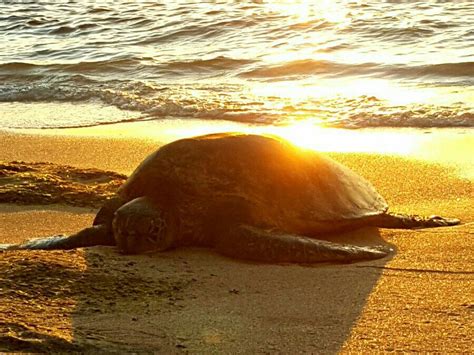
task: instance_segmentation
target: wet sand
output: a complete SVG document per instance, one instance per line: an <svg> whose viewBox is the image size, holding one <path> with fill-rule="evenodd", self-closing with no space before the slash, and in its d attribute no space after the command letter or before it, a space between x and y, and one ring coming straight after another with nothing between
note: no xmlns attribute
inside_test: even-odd
<svg viewBox="0 0 474 355"><path fill-rule="evenodd" d="M9 252L0 255L0 351L82 351L179 353L336 353L398 351L414 352L471 353L474 321L474 203L473 180L465 176L466 166L444 161L440 164L408 158L375 154L336 153L331 155L370 180L396 211L460 217L464 224L455 227L409 231L381 229L376 237L393 245L397 250L391 257L380 260L346 265L262 265L231 260L206 250L190 249L143 256L121 256L112 248L98 247L67 251ZM48 162L82 168L102 169L129 174L142 159L157 146L156 140L120 136L106 137L1 133L0 161ZM31 237L73 232L91 223L96 209L95 205L82 207L60 200L57 204L21 205L4 203L0 205L0 243L18 242ZM457 152L467 161L471 150Z"/></svg>

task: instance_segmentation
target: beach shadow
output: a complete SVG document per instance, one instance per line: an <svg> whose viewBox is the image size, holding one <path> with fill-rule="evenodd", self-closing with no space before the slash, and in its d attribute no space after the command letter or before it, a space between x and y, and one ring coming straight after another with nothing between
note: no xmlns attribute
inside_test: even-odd
<svg viewBox="0 0 474 355"><path fill-rule="evenodd" d="M381 268L390 258L360 263L340 265L275 265L244 262L223 257L209 250L190 248L149 255L123 256L111 247L94 247L82 250L43 252L15 252L1 255L7 300L39 307L39 312L50 312L52 318L66 319L71 331L71 339L65 339L64 334L44 330L39 324L29 324L18 315L11 313L10 323L7 318L1 320L2 327L8 330L0 335L1 351L148 352L171 353L181 352L204 353L273 353L314 352L337 353L348 338L382 272ZM346 241L359 235L365 238L361 244L379 244L384 243L376 229L359 231L340 236L340 241ZM377 266L367 268L362 265Z"/></svg>
<svg viewBox="0 0 474 355"><path fill-rule="evenodd" d="M380 268L388 262L389 258L369 262L340 265L274 265L244 262L223 257L210 250L191 248L150 255L128 256L119 255L114 248L87 248L85 255L87 268L84 272L90 290L78 294L77 304L71 316L75 344L84 344L108 351L128 351L172 353L182 351L197 353L273 353L314 352L337 353L348 338L382 272ZM348 241L356 235L364 236L360 244L384 244L377 229L365 229L339 236L340 241Z"/></svg>

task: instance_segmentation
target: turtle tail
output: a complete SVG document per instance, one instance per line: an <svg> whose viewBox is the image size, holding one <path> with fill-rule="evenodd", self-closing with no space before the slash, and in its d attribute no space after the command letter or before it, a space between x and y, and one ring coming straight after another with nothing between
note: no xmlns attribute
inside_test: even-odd
<svg viewBox="0 0 474 355"><path fill-rule="evenodd" d="M374 217L372 225L379 227L386 228L408 229L425 228L441 227L457 225L460 223L460 220L456 218L447 218L434 215L428 217L415 215L411 215L395 213L388 213Z"/></svg>
<svg viewBox="0 0 474 355"><path fill-rule="evenodd" d="M71 249L99 245L105 245L110 246L115 245L115 241L109 227L106 225L94 225L96 226L89 227L69 236L60 235L42 238L38 238L29 240L20 244L0 244L0 251L13 250L43 250L66 249Z"/></svg>

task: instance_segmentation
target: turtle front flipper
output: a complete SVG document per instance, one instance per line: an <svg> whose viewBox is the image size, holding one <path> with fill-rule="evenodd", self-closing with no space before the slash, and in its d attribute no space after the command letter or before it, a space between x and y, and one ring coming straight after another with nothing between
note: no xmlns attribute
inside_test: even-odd
<svg viewBox="0 0 474 355"><path fill-rule="evenodd" d="M265 230L245 225L242 225L229 230L229 234L220 238L216 246L217 251L224 255L236 258L262 262L279 263L301 263L306 264L324 262L333 262L348 263L363 260L369 260L382 258L386 256L390 253L391 249L383 246L373 247L366 247L334 243L330 242L297 235Z"/></svg>
<svg viewBox="0 0 474 355"><path fill-rule="evenodd" d="M373 217L373 225L378 227L387 228L413 229L418 228L429 228L451 226L460 224L460 220L456 218L448 218L435 215L427 217L423 216L402 214L398 213L388 213Z"/></svg>
<svg viewBox="0 0 474 355"><path fill-rule="evenodd" d="M110 246L115 245L115 241L110 232L110 228L105 225L96 225L82 230L75 234L68 236L64 236L62 235L43 238L32 239L20 244L0 244L0 251L15 250L43 250L66 249L71 249L99 245L103 245Z"/></svg>

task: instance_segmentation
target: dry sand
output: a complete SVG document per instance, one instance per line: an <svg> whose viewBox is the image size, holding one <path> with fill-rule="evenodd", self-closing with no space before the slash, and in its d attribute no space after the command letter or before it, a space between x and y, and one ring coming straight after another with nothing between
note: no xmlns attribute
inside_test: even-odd
<svg viewBox="0 0 474 355"><path fill-rule="evenodd" d="M413 231L380 229L380 238L395 246L396 252L392 257L376 261L344 265L264 265L240 262L222 257L210 251L193 249L179 250L154 255L121 256L112 248L98 247L67 251L8 252L0 255L0 351L50 351L194 353L367 353L391 351L457 353L474 353L474 293L474 206L473 181L462 176L463 166L456 168L391 156L355 154L332 154L336 158L368 178L387 199L394 211L436 214L460 217L464 224L454 227ZM149 140L9 134L1 133L0 161L22 160L33 162L43 161L129 173L157 144ZM91 223L95 209L57 205L27 205L1 204L0 209L0 242L17 242L31 237L73 232Z"/></svg>

